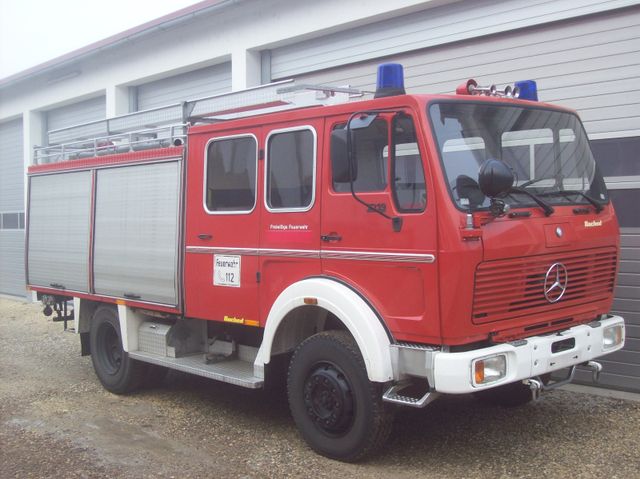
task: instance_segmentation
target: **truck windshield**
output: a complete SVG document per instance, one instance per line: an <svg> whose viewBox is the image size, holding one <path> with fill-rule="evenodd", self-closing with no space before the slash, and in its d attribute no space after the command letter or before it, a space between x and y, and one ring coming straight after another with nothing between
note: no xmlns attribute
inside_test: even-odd
<svg viewBox="0 0 640 479"><path fill-rule="evenodd" d="M478 185L478 171L483 162L491 158L500 159L512 168L516 180L514 186L544 198L546 202L553 204L602 204L608 201L606 187L592 155L583 126L575 115L555 110L539 108L455 101L430 104L429 115L452 198L460 208L467 210L489 206L489 200L480 191ZM530 196L514 190L506 199L513 206L531 206L535 204Z"/></svg>

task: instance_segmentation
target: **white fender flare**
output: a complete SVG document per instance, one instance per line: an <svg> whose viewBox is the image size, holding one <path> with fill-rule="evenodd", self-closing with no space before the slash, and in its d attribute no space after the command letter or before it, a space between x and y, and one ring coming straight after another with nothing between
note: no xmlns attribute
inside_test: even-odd
<svg viewBox="0 0 640 479"><path fill-rule="evenodd" d="M267 317L263 339L254 364L254 370L259 374L263 373L265 364L270 362L272 346L276 333L282 321L292 310L305 305L304 298L313 298L317 300L317 306L334 314L346 327L354 338L363 357L369 379L375 382L386 382L394 378L390 348L390 339L378 316L360 295L341 283L327 278L311 278L296 283L286 288L275 301Z"/></svg>

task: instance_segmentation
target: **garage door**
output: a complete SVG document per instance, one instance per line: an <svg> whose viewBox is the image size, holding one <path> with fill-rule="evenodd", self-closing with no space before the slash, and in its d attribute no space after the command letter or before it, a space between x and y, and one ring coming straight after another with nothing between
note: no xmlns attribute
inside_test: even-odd
<svg viewBox="0 0 640 479"><path fill-rule="evenodd" d="M231 63L224 63L166 78L138 86L137 91L137 110L139 111L167 105L179 103L183 101L201 98L231 91Z"/></svg>
<svg viewBox="0 0 640 479"><path fill-rule="evenodd" d="M612 199L620 217L622 245L620 268L614 310L626 318L628 326L626 348L602 360L605 368L600 384L640 392L640 226L637 205L640 200L640 162L636 161L640 145L640 80L640 8L634 7L469 40L362 62L355 64L295 76L297 82L351 86L368 90L374 90L376 65L385 61L399 62L405 66L405 83L409 93L452 93L457 85L469 78L476 78L483 84L493 83L503 85L519 80L532 78L538 82L541 100L562 104L578 110L593 143L597 159L610 187ZM274 72L287 72L286 59L293 60L291 47L280 58L277 50L271 53L277 66ZM590 376L579 374L579 381L590 382Z"/></svg>
<svg viewBox="0 0 640 479"><path fill-rule="evenodd" d="M26 296L24 272L24 173L23 150L23 136L22 119L0 123L0 294L19 296Z"/></svg>
<svg viewBox="0 0 640 479"><path fill-rule="evenodd" d="M104 95L50 110L46 112L46 129L49 131L103 119L106 117L106 99Z"/></svg>

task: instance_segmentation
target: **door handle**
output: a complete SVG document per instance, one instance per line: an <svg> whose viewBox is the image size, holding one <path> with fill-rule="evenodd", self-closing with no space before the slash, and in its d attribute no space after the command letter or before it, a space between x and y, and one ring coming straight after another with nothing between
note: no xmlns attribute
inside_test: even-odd
<svg viewBox="0 0 640 479"><path fill-rule="evenodd" d="M326 242L336 242L341 241L342 237L336 233L331 233L327 235L321 235L321 241Z"/></svg>
<svg viewBox="0 0 640 479"><path fill-rule="evenodd" d="M207 234L201 233L203 234L198 234L198 238L202 240L208 240L212 239L212 235L211 234Z"/></svg>

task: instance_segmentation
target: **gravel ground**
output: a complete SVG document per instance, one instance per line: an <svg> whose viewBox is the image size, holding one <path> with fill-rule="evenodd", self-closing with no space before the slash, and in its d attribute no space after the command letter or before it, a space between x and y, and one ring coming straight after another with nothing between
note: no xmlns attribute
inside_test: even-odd
<svg viewBox="0 0 640 479"><path fill-rule="evenodd" d="M4 478L54 477L77 478L127 477L138 478L263 477L484 478L517 477L528 478L640 478L640 403L559 390L547 394L537 403L513 410L481 405L469 397L443 397L423 410L399 409L394 429L386 448L372 460L361 464L346 464L326 459L310 451L299 437L282 394L251 391L171 371L162 387L127 396L117 396L104 391L93 373L90 357L80 357L78 336L61 332L62 326L41 315L39 306L0 298L0 476Z"/></svg>

